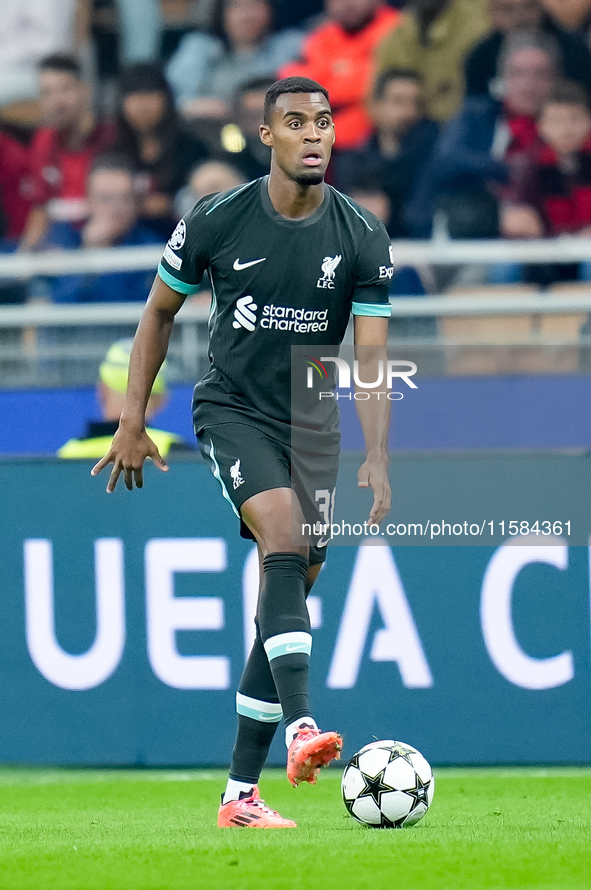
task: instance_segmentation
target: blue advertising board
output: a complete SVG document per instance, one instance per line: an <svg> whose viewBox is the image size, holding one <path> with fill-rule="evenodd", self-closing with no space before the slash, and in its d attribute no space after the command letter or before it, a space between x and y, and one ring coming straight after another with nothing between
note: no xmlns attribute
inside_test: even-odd
<svg viewBox="0 0 591 890"><path fill-rule="evenodd" d="M465 450L482 449L587 448L591 446L591 413L580 408L591 400L591 377L587 374L432 378L420 377L418 391L393 405L390 446L398 450ZM89 418L100 418L101 414L94 387L0 391L0 455L30 455L53 454L70 438L82 435ZM171 385L168 401L154 419L154 426L177 433L194 444L191 413L192 385ZM353 404L341 400L342 448L348 451L363 449L363 439Z"/></svg>
<svg viewBox="0 0 591 890"><path fill-rule="evenodd" d="M143 765L224 764L229 760L234 734L234 694L252 637L258 573L255 547L238 536L237 522L205 465L196 460L174 462L168 475L148 467L143 491L105 493L106 478L91 479L89 463L46 460L1 462L0 569L2 616L0 627L0 762ZM495 474L505 468L512 488L523 478L522 513L504 517L509 520L532 519L536 505L535 478L555 492L562 515L537 517L566 520L571 506L580 529L575 547L557 527L544 539L499 535L475 546L454 546L453 536L410 541L396 535L384 541L333 547L309 603L314 632L311 681L314 711L320 725L343 732L347 755L374 738L399 738L416 746L435 764L584 763L591 761L590 582L587 517L591 471L585 455L511 456L483 465L483 459L460 455L444 458L409 457L393 462L397 520L419 502L426 503L434 480L477 497L482 478L495 491ZM360 458L352 454L341 461L344 482L354 480ZM285 762L280 732L270 754L273 763ZM345 494L340 516L349 509Z"/></svg>

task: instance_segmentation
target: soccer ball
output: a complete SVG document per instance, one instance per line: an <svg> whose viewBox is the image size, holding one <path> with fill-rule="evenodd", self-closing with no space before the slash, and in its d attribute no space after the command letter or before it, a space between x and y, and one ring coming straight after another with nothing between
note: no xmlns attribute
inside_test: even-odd
<svg viewBox="0 0 591 890"><path fill-rule="evenodd" d="M394 740L383 740L368 744L352 757L344 771L341 785L344 803L350 815L360 823L377 828L399 828L413 826L422 819L427 812L433 799L435 782L430 765L414 747Z"/></svg>

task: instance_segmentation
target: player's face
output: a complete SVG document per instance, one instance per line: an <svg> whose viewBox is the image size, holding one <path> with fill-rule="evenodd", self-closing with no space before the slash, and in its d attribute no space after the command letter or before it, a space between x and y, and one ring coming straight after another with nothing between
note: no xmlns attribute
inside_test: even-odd
<svg viewBox="0 0 591 890"><path fill-rule="evenodd" d="M279 97L273 113L270 126L263 125L260 131L262 141L272 148L275 162L288 178L301 185L314 185L322 182L329 162L335 134L330 105L322 93L284 94Z"/></svg>

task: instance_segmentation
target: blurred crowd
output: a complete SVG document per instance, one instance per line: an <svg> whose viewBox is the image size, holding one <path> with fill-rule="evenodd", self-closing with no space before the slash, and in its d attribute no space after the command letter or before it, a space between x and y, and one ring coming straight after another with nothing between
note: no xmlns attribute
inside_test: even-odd
<svg viewBox="0 0 591 890"><path fill-rule="evenodd" d="M271 157L258 136L266 89L276 78L299 74L314 78L329 89L338 139L327 180L381 217L393 238L429 238L436 232L454 238L532 238L591 234L591 0L281 0L4 0L0 28L0 248L3 252L160 244L198 198L267 174ZM30 285L2 283L0 302L36 299L71 302L144 300L151 277L137 271L36 280ZM565 267L494 266L486 271L489 283L591 279L591 263ZM422 293L428 285L423 275L402 269L393 282L393 293ZM116 42L107 46L99 26L107 11L115 24Z"/></svg>

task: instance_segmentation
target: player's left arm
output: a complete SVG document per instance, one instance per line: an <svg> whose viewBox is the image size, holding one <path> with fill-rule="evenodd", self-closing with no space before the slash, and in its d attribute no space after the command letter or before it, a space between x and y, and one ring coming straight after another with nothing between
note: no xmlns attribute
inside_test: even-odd
<svg viewBox="0 0 591 890"><path fill-rule="evenodd" d="M375 389L364 391L372 393L370 399L356 400L356 407L362 428L366 447L366 458L358 472L358 485L362 488L370 487L373 491L374 498L369 517L370 524L379 524L389 511L391 504L391 491L388 475L388 435L390 419L390 402L384 387L382 392L378 393ZM356 316L354 318L354 331L355 353L359 368L358 379L369 382L377 380L379 375L379 362L382 362L382 372L385 378L387 355L387 341L388 321L386 317Z"/></svg>
<svg viewBox="0 0 591 890"><path fill-rule="evenodd" d="M356 278L352 302L354 329L355 357L358 363L358 380L371 382L376 381L382 371L383 386L363 390L372 394L369 399L356 399L356 406L363 432L366 449L366 458L358 473L358 486L364 488L368 487L373 490L374 498L369 517L370 524L379 524L389 511L391 504L391 491L388 475L388 437L390 417L390 401L387 397L386 379L388 320L391 314L388 291L388 285L393 273L392 252L388 235L383 225L372 217L374 225L367 233L358 256Z"/></svg>

